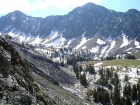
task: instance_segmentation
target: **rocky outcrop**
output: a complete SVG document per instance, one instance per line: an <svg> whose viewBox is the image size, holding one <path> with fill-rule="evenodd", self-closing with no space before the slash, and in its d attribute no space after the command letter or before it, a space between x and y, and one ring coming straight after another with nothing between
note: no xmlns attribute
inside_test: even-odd
<svg viewBox="0 0 140 105"><path fill-rule="evenodd" d="M35 105L39 104L44 105L53 105L55 104L51 99L47 97L34 80L31 74L30 68L29 67L29 63L24 59L23 59L13 46L13 45L8 43L4 38L0 38L0 103L6 104L19 105L23 104L26 105Z"/></svg>

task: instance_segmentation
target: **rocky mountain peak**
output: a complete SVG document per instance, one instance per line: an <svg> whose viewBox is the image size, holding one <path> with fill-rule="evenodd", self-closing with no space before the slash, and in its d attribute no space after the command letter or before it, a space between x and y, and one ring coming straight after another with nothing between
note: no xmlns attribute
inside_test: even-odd
<svg viewBox="0 0 140 105"><path fill-rule="evenodd" d="M135 9L130 9L126 12L138 13L139 13L139 11Z"/></svg>

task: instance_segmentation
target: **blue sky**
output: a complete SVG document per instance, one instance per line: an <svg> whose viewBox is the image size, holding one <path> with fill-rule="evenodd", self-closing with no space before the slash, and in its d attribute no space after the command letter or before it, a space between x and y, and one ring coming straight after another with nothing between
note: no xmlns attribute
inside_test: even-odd
<svg viewBox="0 0 140 105"><path fill-rule="evenodd" d="M88 2L92 2L99 5L103 6L109 9L111 9L117 11L125 12L129 9L136 9L140 11L140 0L0 0L0 16L4 15L10 12L13 12L14 10L18 10L28 15L36 17L46 17L50 15L62 15L66 14L75 8L75 7L84 5L85 4Z"/></svg>

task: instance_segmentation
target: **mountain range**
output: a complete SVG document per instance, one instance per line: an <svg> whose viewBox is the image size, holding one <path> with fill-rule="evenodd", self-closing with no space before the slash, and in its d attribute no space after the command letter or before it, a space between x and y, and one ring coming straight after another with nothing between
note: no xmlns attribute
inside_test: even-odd
<svg viewBox="0 0 140 105"><path fill-rule="evenodd" d="M39 18L28 16L25 14L21 12L16 10L16 11L9 13L7 15L0 17L0 34L3 35L11 35L14 39L14 40L19 42L22 43L26 43L30 44L34 46L40 46L40 45L45 48L48 47L66 47L71 48L75 50L87 50L95 54L96 57L99 57L111 55L116 55L124 53L132 53L139 52L140 44L139 46L140 36L140 14L139 10L131 9L126 12L117 12L113 10L110 10L104 7L92 3L88 3L84 5L76 8L67 14L62 16L49 16L45 18Z"/></svg>
<svg viewBox="0 0 140 105"><path fill-rule="evenodd" d="M110 92L106 81L110 81L108 83L112 87L115 82L112 82L117 78L119 84L124 87L124 76L128 75L131 82L129 83L135 83L139 78L138 74L139 72L139 68L134 68L130 65L130 61L124 60L120 55L137 53L140 52L140 12L134 9L131 9L126 12L117 12L92 3L88 3L84 5L76 8L67 14L62 16L49 16L45 18L38 18L29 16L17 10L8 14L4 16L0 17L0 86L0 104L9 104L46 105L96 105L93 98L94 91L92 90L101 86L100 82L106 85L102 85L102 91L99 90L100 96L106 97L105 93L102 92L103 88ZM94 64L92 60L95 59L100 59L108 56L119 56L121 60L118 61L128 62L123 67L122 65L111 67L113 66L108 66L111 70L101 65L105 62L99 60ZM105 78L100 78L102 74L103 69L111 73L115 73L117 69L117 73L107 78L107 72L103 73ZM88 87L84 87L82 83L82 77L84 78L85 73L85 80L87 80ZM95 68L92 73L91 67ZM139 60L135 60L139 64ZM88 68L88 63L91 63ZM123 89L122 87L121 94ZM117 60L113 60L112 62ZM125 66L127 65L131 67Z"/></svg>

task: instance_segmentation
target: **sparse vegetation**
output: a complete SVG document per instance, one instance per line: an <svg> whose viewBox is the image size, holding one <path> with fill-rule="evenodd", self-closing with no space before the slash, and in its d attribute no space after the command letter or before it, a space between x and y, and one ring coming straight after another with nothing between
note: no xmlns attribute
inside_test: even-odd
<svg viewBox="0 0 140 105"><path fill-rule="evenodd" d="M116 66L120 65L124 67L127 66L131 67L129 66L139 67L140 61L140 60L136 60L124 59L116 59L118 60L113 60L109 61L111 60L97 61L98 60L95 61L85 62L85 64L94 64L102 62L104 63L101 65L105 67L106 66L115 66L116 64Z"/></svg>

